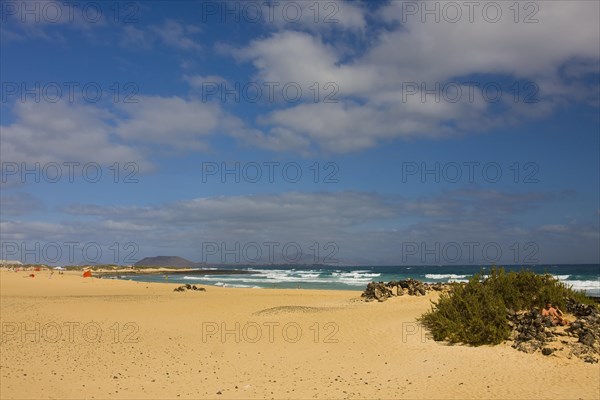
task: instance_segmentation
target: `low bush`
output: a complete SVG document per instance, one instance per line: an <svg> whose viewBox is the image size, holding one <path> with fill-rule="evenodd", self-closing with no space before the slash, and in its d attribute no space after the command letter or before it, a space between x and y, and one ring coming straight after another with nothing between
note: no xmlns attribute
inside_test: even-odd
<svg viewBox="0 0 600 400"><path fill-rule="evenodd" d="M507 310L528 310L535 307L540 308L549 303L564 309L566 305L566 299L570 298L585 304L594 304L584 293L575 291L548 274L541 275L530 271L509 272L493 267L487 276L482 272L473 276L467 284L454 284L449 292L441 294L437 302L433 302L432 309L420 317L419 321L430 330L435 341L447 340L452 343L462 343L474 345L497 344L508 338L511 330L508 323Z"/></svg>

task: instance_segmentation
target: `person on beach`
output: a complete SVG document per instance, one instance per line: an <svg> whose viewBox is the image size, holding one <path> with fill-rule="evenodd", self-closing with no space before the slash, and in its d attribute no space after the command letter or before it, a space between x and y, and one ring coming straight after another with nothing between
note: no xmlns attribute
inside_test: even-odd
<svg viewBox="0 0 600 400"><path fill-rule="evenodd" d="M551 318L553 325L558 325L565 326L571 324L567 320L563 318L563 314L561 310L553 307L551 303L547 303L544 309L542 309L542 314L543 316Z"/></svg>

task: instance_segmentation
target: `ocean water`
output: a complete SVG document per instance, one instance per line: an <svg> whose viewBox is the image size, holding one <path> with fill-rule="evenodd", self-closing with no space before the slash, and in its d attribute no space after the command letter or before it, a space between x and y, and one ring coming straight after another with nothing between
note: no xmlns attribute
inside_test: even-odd
<svg viewBox="0 0 600 400"><path fill-rule="evenodd" d="M120 276L124 279L149 282L169 282L245 288L289 288L351 290L363 290L369 282L397 280L411 278L427 282L466 282L473 274L483 270L489 270L490 266L457 265L447 266L322 266L291 267L279 266L262 266L253 265L247 266L223 267L222 269L250 270L252 274L238 275L187 275L181 274ZM569 265L545 265L527 266L526 269L539 273L549 273L574 289L584 291L590 295L600 296L600 264L571 264ZM525 267L515 266L503 266L507 270L521 270Z"/></svg>

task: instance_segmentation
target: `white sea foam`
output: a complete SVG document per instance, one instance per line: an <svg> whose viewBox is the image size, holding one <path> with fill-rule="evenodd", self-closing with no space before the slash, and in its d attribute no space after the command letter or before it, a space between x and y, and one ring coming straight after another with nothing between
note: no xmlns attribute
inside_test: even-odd
<svg viewBox="0 0 600 400"><path fill-rule="evenodd" d="M218 282L213 285L218 286L224 287L243 288L247 288L260 289L263 287L255 285L234 284L229 284L221 282Z"/></svg>
<svg viewBox="0 0 600 400"><path fill-rule="evenodd" d="M208 282L232 282L253 283L261 283L268 282L266 279L248 278L222 277L224 276L214 277L202 276L204 277L185 277L182 279L197 280Z"/></svg>
<svg viewBox="0 0 600 400"><path fill-rule="evenodd" d="M225 285L229 286L240 285L250 286L250 284L261 284L265 285L283 283L301 284L311 283L334 284L343 284L353 286L363 286L370 282L375 278L382 275L379 273L374 273L369 270L342 271L338 270L331 272L329 277L325 271L313 270L302 270L298 271L294 270L274 269L251 269L253 274L241 276L184 276L183 279L201 281L221 286Z"/></svg>
<svg viewBox="0 0 600 400"><path fill-rule="evenodd" d="M320 273L298 273L298 276L299 274L301 278L316 278L320 276Z"/></svg>
<svg viewBox="0 0 600 400"><path fill-rule="evenodd" d="M350 272L334 272L333 271L332 276L338 276L344 278L358 278L365 279L369 278L378 277L382 274L378 273L370 273L370 271L352 271Z"/></svg>
<svg viewBox="0 0 600 400"><path fill-rule="evenodd" d="M317 284L334 287L341 285L359 288L363 288L370 282L382 276L380 273L365 269L348 270L304 269L260 269L249 269L252 273L243 275L188 275L178 279L225 287L258 288L276 286L280 284L289 286ZM576 275L553 275L562 282L576 290L582 290L594 295L600 295L600 280L575 280ZM423 275L427 281L468 282L469 274L436 273Z"/></svg>
<svg viewBox="0 0 600 400"><path fill-rule="evenodd" d="M379 273L373 273L369 271L359 270L358 271L342 272L333 272L331 280L335 283L339 283L352 286L363 286L370 282L375 278L382 275Z"/></svg>
<svg viewBox="0 0 600 400"><path fill-rule="evenodd" d="M426 274L425 277L429 279L463 279L468 277L468 275L448 274Z"/></svg>
<svg viewBox="0 0 600 400"><path fill-rule="evenodd" d="M583 290L588 291L600 292L600 280L561 280L565 285L570 286L575 290Z"/></svg>

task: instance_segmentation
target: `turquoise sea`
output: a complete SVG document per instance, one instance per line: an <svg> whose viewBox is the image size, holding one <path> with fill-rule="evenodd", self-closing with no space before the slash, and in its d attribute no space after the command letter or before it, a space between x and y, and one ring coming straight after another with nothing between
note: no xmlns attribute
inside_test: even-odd
<svg viewBox="0 0 600 400"><path fill-rule="evenodd" d="M184 283L231 287L254 288L289 288L351 290L361 290L371 281L387 281L411 278L427 282L438 282L467 281L470 276L482 270L489 270L490 266L467 265L429 266L313 266L258 265L227 265L218 269L228 269L249 270L252 274L238 275L206 275L186 274L120 276L120 278L138 281ZM517 270L528 269L538 273L548 273L575 289L584 291L593 296L600 296L600 264L572 264L550 265L522 266L516 265L503 266L507 270Z"/></svg>

